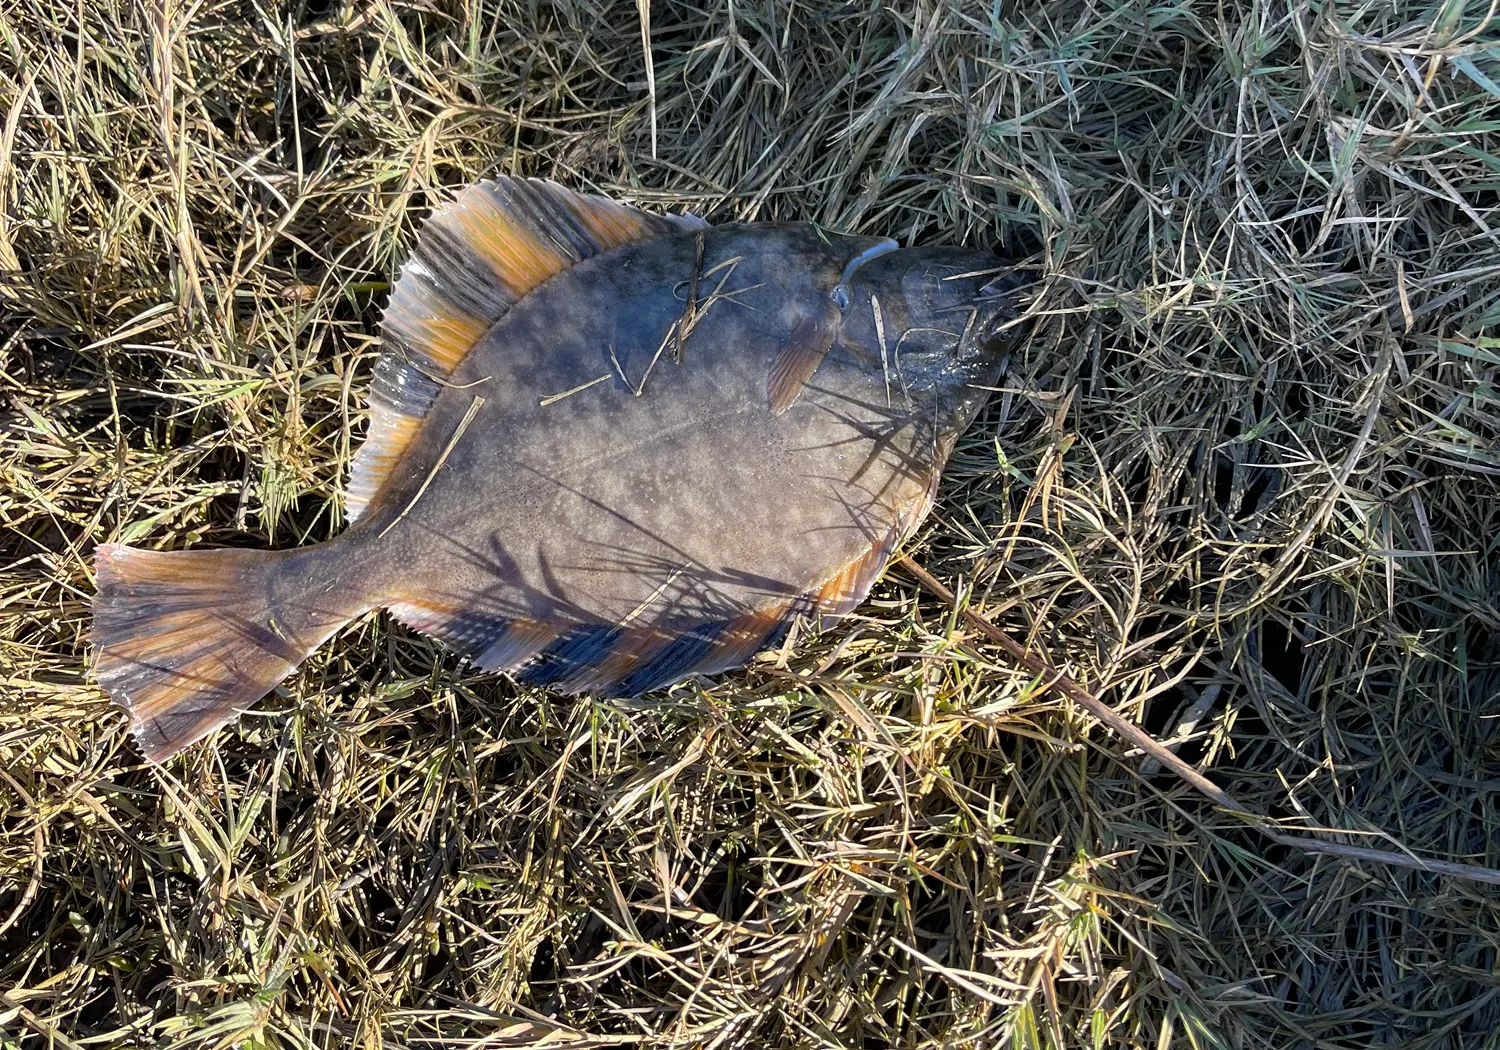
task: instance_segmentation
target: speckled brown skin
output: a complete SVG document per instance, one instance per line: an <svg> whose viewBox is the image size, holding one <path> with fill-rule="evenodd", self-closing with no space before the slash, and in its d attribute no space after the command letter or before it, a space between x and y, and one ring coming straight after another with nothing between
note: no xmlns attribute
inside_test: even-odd
<svg viewBox="0 0 1500 1050"><path fill-rule="evenodd" d="M578 623L656 622L666 626L725 619L785 601L814 588L889 532L901 511L926 497L957 434L980 407L999 360L987 343L993 317L1013 303L980 295L996 264L986 253L904 250L873 260L857 272L830 351L790 410L773 416L765 386L777 350L800 320L826 307L847 261L876 241L827 234L798 224L717 227L703 233L700 315L677 360L673 343L656 353L686 304L700 235L689 231L634 244L581 264L532 293L501 319L448 380L414 442L365 516L343 536L289 558L274 585L277 603L292 606L335 589L348 604L369 607L413 600L460 609L473 616ZM545 406L540 402L603 376L610 378ZM884 321L884 365L873 312L877 301ZM484 399L442 458L478 398ZM989 274L950 281L952 275L987 270Z"/></svg>

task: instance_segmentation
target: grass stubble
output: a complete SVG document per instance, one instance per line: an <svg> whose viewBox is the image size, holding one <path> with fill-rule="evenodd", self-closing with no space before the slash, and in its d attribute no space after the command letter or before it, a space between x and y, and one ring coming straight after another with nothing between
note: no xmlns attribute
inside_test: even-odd
<svg viewBox="0 0 1500 1050"><path fill-rule="evenodd" d="M1499 913L1491 886L1416 868L1328 857L1267 838L1124 745L896 568L856 617L734 673L632 703L564 699L470 671L437 645L373 615L344 631L239 725L159 771L144 767L86 668L93 545L295 545L336 532L385 290L424 213L454 187L497 172L547 175L644 204L731 219L799 218L905 240L997 243L1038 270L1039 289L1001 390L955 454L935 513L909 552L982 614L1161 738L1242 804L1293 835L1495 869L1500 763L1500 20L1484 2L1062 0L983 3L358 3L9 1L0 8L0 677L0 1047L373 1047L1472 1047L1497 1045Z"/></svg>

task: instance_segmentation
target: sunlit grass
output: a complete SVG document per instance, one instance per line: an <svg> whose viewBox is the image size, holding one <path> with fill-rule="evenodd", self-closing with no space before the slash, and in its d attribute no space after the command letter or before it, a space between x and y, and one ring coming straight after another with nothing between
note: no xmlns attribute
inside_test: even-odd
<svg viewBox="0 0 1500 1050"><path fill-rule="evenodd" d="M1125 748L894 570L855 618L722 677L630 703L564 699L470 671L440 646L374 615L348 628L243 720L159 771L144 767L85 667L95 544L293 546L337 532L387 285L428 208L454 187L497 172L528 174L721 220L803 219L862 233L997 246L1037 268L1034 311L988 412L960 444L914 556L999 624L1164 739L1256 811L1363 844L1500 868L1492 798L1500 764L1500 30L1483 5L1064 2L998 4L651 3L653 107L636 4L123 4L15 4L0 12L0 585L0 1046L1294 1047L1479 1046L1500 1021L1493 892L1460 880L1309 855L1261 838Z"/></svg>

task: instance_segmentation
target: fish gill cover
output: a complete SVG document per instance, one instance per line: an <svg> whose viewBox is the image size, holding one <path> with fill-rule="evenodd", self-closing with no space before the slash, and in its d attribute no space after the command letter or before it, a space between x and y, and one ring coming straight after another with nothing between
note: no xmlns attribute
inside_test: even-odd
<svg viewBox="0 0 1500 1050"><path fill-rule="evenodd" d="M1494 870L1500 560L1499 62L1493 13L1483 4L1041 3L248 4L15 4L0 13L0 354L4 354L0 746L0 1045L871 1046L1472 1046L1496 1026L1494 893L1468 877L1312 853L1267 838L1146 762L897 570L835 631L796 637L739 676L629 703L569 698L470 669L440 645L378 613L339 633L239 726L161 770L144 766L87 663L94 548L300 547L343 528L340 490L366 425L380 310L423 219L461 186L498 174L544 176L651 210L730 220L795 220L904 243L997 246L1040 277L1031 320L986 411L958 443L928 522L907 549L983 614L1164 739L1253 811L1357 845Z"/></svg>

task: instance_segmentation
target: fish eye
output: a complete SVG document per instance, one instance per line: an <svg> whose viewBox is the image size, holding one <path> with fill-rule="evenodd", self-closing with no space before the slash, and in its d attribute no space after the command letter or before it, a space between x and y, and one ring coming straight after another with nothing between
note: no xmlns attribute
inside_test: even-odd
<svg viewBox="0 0 1500 1050"><path fill-rule="evenodd" d="M850 301L847 287L843 282L836 286L831 294L833 300L840 310L847 309Z"/></svg>

